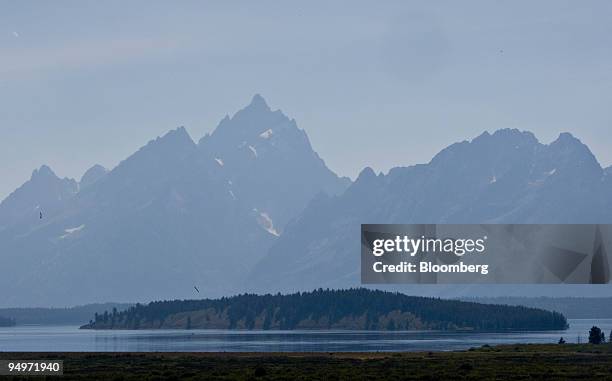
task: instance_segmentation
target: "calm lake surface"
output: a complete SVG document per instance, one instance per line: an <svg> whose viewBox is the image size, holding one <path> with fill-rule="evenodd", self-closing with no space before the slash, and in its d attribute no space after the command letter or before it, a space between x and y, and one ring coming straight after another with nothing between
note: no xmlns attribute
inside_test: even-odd
<svg viewBox="0 0 612 381"><path fill-rule="evenodd" d="M218 330L145 330L105 331L80 330L75 326L20 326L0 329L0 351L160 351L164 352L199 351L257 352L280 351L292 352L335 351L357 352L362 351L436 351L463 350L486 344L543 343L556 343L562 335L568 342L587 341L588 331L591 326L596 325L603 329L607 338L612 328L612 319L569 319L570 327L567 331L544 331L488 333L423 331L376 332L366 331L240 331Z"/></svg>

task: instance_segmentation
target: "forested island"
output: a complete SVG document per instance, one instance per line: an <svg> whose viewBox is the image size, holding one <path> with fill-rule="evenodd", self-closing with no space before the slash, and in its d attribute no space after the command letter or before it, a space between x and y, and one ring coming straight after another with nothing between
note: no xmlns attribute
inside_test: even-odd
<svg viewBox="0 0 612 381"><path fill-rule="evenodd" d="M0 317L0 327L10 327L15 325L16 323L14 319L8 318L1 316Z"/></svg>
<svg viewBox="0 0 612 381"><path fill-rule="evenodd" d="M162 301L152 302L147 305L138 304L122 312L115 310L98 314L81 329L242 329L246 330L339 329L375 330L558 330L567 328L566 318L560 313L518 306L492 305L454 300L409 296L403 294L368 289L320 290L290 294L263 295L247 294L217 299Z"/></svg>

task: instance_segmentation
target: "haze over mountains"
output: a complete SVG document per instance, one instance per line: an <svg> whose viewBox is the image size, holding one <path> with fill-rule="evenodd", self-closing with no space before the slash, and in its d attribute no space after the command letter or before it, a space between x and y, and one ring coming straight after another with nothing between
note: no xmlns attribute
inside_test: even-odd
<svg viewBox="0 0 612 381"><path fill-rule="evenodd" d="M0 247L4 264L0 269L0 285L6 296L0 303L7 306L26 305L72 305L95 300L145 300L193 296L195 284L207 296L218 296L233 292L253 265L264 255L283 230L285 222L304 208L311 198L320 192L341 193L351 182L332 173L312 149L305 133L279 111L271 111L261 96L255 96L250 104L231 118L225 118L213 134L195 143L183 127L151 141L108 173L96 166L82 177L80 191L75 180L61 180L46 166L34 172L32 179L1 203ZM39 220L39 210L43 210L44 218Z"/></svg>
<svg viewBox="0 0 612 381"><path fill-rule="evenodd" d="M23 222L28 222L42 211L41 206L44 205L45 211L51 213L56 212L62 208L68 200L72 198L78 191L78 185L75 180L66 178L60 179L48 166L44 165L38 169L34 170L32 174L31 179L6 198L0 205L0 229Z"/></svg>
<svg viewBox="0 0 612 381"><path fill-rule="evenodd" d="M538 223L608 223L612 221L612 169L603 169L586 146L569 134L562 134L551 145L540 144L531 133L504 129L453 145L443 150L427 164L394 168L384 176L366 168L354 183L333 173L312 148L305 132L280 111L272 111L261 96L256 95L247 107L221 121L215 131L195 143L183 127L151 141L110 171L95 165L78 181L60 178L46 165L35 171L31 179L0 203L0 286L3 292L2 306L61 305L110 301L141 301L195 297L214 297L247 291L272 291L309 290L320 287L353 287L359 285L359 231L361 223ZM194 284L203 294L194 295Z"/></svg>
<svg viewBox="0 0 612 381"><path fill-rule="evenodd" d="M610 172L603 169L585 145L568 133L561 134L558 139L548 145L540 144L532 133L515 130L499 130L492 134L486 132L473 140L454 144L443 150L427 164L394 168L386 175L376 175L370 168L366 168L344 194L339 196L320 196L291 224L251 274L251 283L263 287L258 291L272 291L283 285L288 290L318 287L336 288L358 283L360 278L360 227L361 223L453 223L610 223L612 219L612 192ZM467 296L472 292L481 293L500 288L493 284L482 287L431 285L406 286L398 285L391 288L418 294L430 294L441 290L447 295L462 289ZM564 294L571 286L548 286L544 285L535 288ZM506 291L510 289L528 289L520 286L504 286ZM274 279L267 278L266 273L275 273Z"/></svg>

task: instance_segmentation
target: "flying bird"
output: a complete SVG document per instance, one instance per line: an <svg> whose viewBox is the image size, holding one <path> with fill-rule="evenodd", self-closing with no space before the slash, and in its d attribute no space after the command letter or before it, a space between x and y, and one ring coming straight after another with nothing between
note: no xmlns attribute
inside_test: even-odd
<svg viewBox="0 0 612 381"><path fill-rule="evenodd" d="M39 213L39 219L42 219L43 218L43 214L41 210Z"/></svg>
<svg viewBox="0 0 612 381"><path fill-rule="evenodd" d="M12 32L12 33L16 38L19 37L19 33L15 31Z"/></svg>
<svg viewBox="0 0 612 381"><path fill-rule="evenodd" d="M194 289L199 293L200 293L199 289L195 286L194 285Z"/></svg>

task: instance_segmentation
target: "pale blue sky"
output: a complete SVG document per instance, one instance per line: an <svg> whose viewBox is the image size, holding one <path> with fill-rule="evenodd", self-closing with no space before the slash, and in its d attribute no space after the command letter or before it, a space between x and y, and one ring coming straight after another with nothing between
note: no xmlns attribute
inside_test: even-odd
<svg viewBox="0 0 612 381"><path fill-rule="evenodd" d="M612 48L612 1L368 1L249 1L245 2L169 1L0 1L0 199L28 179L33 168L47 163L61 176L78 177L95 162L110 168L155 136L183 124L195 140L212 130L223 116L246 105L254 93L261 93L273 108L280 108L308 132L314 147L336 173L353 177L366 165L384 171L394 166L426 162L445 145L478 135L483 131L509 127L533 131L543 143L551 141L562 131L570 131L590 146L603 165L612 164Z"/></svg>

